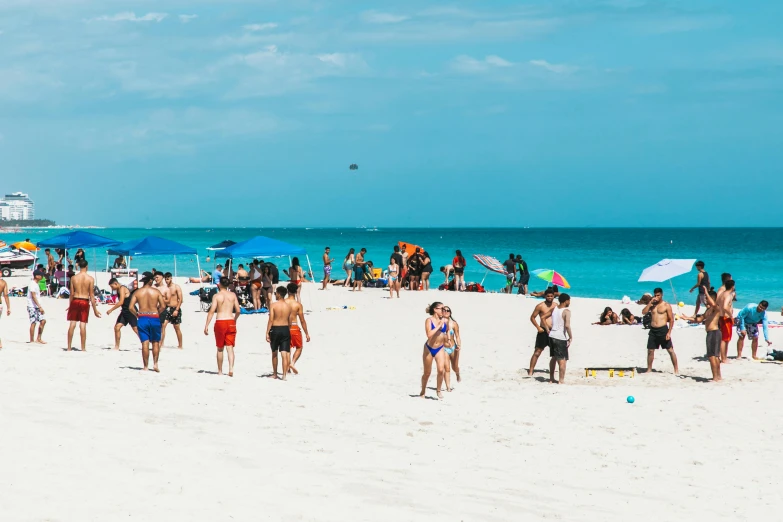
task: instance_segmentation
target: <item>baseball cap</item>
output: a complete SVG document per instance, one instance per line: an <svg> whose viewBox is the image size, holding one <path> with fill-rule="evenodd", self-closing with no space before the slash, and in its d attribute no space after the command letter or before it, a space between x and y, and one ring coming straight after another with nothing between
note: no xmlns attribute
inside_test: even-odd
<svg viewBox="0 0 783 522"><path fill-rule="evenodd" d="M145 284L150 281L155 277L152 273L153 272L146 271L144 272L143 272L141 280L143 284Z"/></svg>

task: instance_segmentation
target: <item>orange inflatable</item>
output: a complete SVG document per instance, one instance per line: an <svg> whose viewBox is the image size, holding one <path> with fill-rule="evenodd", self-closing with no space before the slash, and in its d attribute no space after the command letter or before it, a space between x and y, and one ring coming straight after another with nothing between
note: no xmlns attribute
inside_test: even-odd
<svg viewBox="0 0 783 522"><path fill-rule="evenodd" d="M424 251L424 248L417 245L400 241L398 244L401 250L404 246L406 248L406 252L410 255L411 255L416 251L416 247L420 249L420 253Z"/></svg>

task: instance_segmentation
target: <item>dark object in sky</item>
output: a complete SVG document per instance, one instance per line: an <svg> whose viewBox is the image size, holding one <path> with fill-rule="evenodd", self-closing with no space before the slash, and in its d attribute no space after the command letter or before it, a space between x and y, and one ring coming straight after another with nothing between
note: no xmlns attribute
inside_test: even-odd
<svg viewBox="0 0 783 522"><path fill-rule="evenodd" d="M358 165L356 164L351 164L349 167L350 170L358 170Z"/></svg>

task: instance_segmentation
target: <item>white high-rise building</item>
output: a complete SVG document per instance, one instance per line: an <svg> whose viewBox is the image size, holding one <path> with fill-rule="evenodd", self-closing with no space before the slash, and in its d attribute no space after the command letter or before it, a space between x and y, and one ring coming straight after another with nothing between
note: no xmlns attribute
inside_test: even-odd
<svg viewBox="0 0 783 522"><path fill-rule="evenodd" d="M35 206L28 194L20 192L15 192L10 194L6 194L0 202L0 219L9 220L30 220L35 219Z"/></svg>

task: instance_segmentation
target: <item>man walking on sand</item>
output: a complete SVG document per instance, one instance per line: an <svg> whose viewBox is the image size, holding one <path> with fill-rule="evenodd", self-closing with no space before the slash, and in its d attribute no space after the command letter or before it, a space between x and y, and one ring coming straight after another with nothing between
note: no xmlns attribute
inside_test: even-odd
<svg viewBox="0 0 783 522"><path fill-rule="evenodd" d="M738 313L736 321L737 325L736 327L738 336L737 347L737 359L741 359L744 342L746 336L750 338L752 342L752 358L757 361L758 338L759 334L758 329L758 324L762 325L764 337L768 346L772 344L769 340L768 329L768 321L766 311L769 305L766 300L762 300L757 304L753 303L749 304Z"/></svg>
<svg viewBox="0 0 783 522"><path fill-rule="evenodd" d="M118 294L118 302L106 312L108 317L117 308L121 309L119 316L114 327L115 345L114 350L120 350L121 331L122 327L130 325L138 337L137 318L130 312L129 308L132 292L126 287L120 284L116 278L109 279L109 286Z"/></svg>
<svg viewBox="0 0 783 522"><path fill-rule="evenodd" d="M506 293L511 294L513 291L514 282L516 278L516 274L517 266L515 261L515 257L513 253L511 253L506 261L503 262L503 266L504 268L507 281L506 282L506 286L503 292Z"/></svg>
<svg viewBox="0 0 783 522"><path fill-rule="evenodd" d="M527 295L528 291L528 287L530 276L527 264L521 256L522 255L517 254L515 260L517 267L519 276L518 283L518 294Z"/></svg>
<svg viewBox="0 0 783 522"><path fill-rule="evenodd" d="M720 321L721 317L720 308L716 303L717 293L711 290L706 296L706 302L707 310L704 315L703 322L706 332L706 354L709 361L713 379L713 383L722 380L720 371L721 359L721 336Z"/></svg>
<svg viewBox="0 0 783 522"><path fill-rule="evenodd" d="M91 304L95 317L100 319L101 315L98 309L98 304L94 292L94 278L87 273L88 269L88 263L86 259L81 259L77 262L80 271L72 277L69 283L70 290L69 305L67 312L67 319L69 322L69 327L67 337L67 351L72 350L72 344L73 336L77 323L80 329L81 351L86 351L86 342L87 332L86 328L89 317L90 306Z"/></svg>
<svg viewBox="0 0 783 522"><path fill-rule="evenodd" d="M266 332L266 339L270 344L272 355L273 378L278 380L278 351L282 353L283 364L282 380L286 380L290 362L290 351L291 337L290 333L291 315L291 309L285 299L287 292L286 287L280 286L275 290L276 301L269 306L269 317Z"/></svg>
<svg viewBox="0 0 783 522"><path fill-rule="evenodd" d="M662 348L666 349L670 356L675 375L679 375L677 358L673 348L671 337L673 328L675 323L671 305L663 300L663 290L660 288L656 288L653 293L653 297L643 310L642 315L652 312L652 316L651 325L648 337L647 348L647 373L651 373L656 349Z"/></svg>
<svg viewBox="0 0 783 522"><path fill-rule="evenodd" d="M688 291L692 293L698 287L698 294L695 306L694 318L698 313L701 305L706 305L706 293L711 290L709 275L704 269L705 263L700 260L695 263L698 272L696 284Z"/></svg>
<svg viewBox="0 0 783 522"><path fill-rule="evenodd" d="M330 281L332 268L331 263L335 260L329 257L330 253L330 247L326 247L323 256L324 273L324 277L322 286L322 290L326 290L328 285Z"/></svg>
<svg viewBox="0 0 783 522"><path fill-rule="evenodd" d="M173 282L172 274L168 271L164 276L164 281L166 285L168 293L167 306L161 318L162 323L161 342L161 346L164 346L166 332L166 328L169 324L173 325L177 337L179 349L183 349L182 331L180 326L182 321L182 313L181 308L183 300L182 291L180 286Z"/></svg>
<svg viewBox="0 0 783 522"><path fill-rule="evenodd" d="M559 305L548 312L547 317L550 321L549 338L551 359L550 360L550 383L564 384L565 375L567 362L569 358L568 350L573 340L570 323L570 319L571 313L569 309L570 303L570 295L563 293L558 296ZM559 379L555 381L554 374L556 365L558 366L559 374Z"/></svg>
<svg viewBox="0 0 783 522"><path fill-rule="evenodd" d="M40 288L39 283L43 276L40 272L34 272L33 281L28 287L27 298L27 309L30 322L30 343L36 342L40 344L46 344L42 339L42 335L46 322L45 312L40 303ZM36 341L35 334L35 328L37 323L38 325L38 335Z"/></svg>
<svg viewBox="0 0 783 522"><path fill-rule="evenodd" d="M719 329L721 333L720 354L721 363L728 363L727 353L728 345L731 340L734 323L733 310L733 303L735 295L735 283L731 278L724 281L720 291L717 294L717 304L719 319Z"/></svg>
<svg viewBox="0 0 783 522"><path fill-rule="evenodd" d="M150 343L152 344L153 370L159 372L158 364L160 349L161 329L160 314L165 310L166 306L162 293L152 286L153 274L149 272L144 272L141 279L142 287L136 290L132 295L129 309L132 314L137 317L139 337L142 345L143 369L148 371L149 367Z"/></svg>
<svg viewBox="0 0 783 522"><path fill-rule="evenodd" d="M224 276L219 281L219 292L213 297L204 328L204 334L208 336L208 327L212 320L213 315L217 314L214 330L217 352L218 375L223 375L223 350L226 349L228 353L229 368L228 377L233 377L235 358L234 350L237 330L236 322L240 316L241 311L236 294L228 290L230 280Z"/></svg>
<svg viewBox="0 0 783 522"><path fill-rule="evenodd" d="M548 331L551 327L551 311L555 308L554 297L554 292L552 288L548 288L544 294L545 301L538 304L534 309L530 317L531 322L537 331L534 347L534 353L531 358L528 372L528 376L532 376L538 360L545 347L551 347Z"/></svg>
<svg viewBox="0 0 783 522"><path fill-rule="evenodd" d="M5 312L9 317L11 313L10 302L8 297L7 284L0 276L0 299L4 300L6 309ZM0 302L0 318L2 318L3 311L2 302ZM2 348L2 339L0 336L0 351Z"/></svg>
<svg viewBox="0 0 783 522"><path fill-rule="evenodd" d="M297 321L301 324L301 328L303 329L308 343L310 342L310 338L306 321L301 303L297 302L295 298L296 290L296 285L292 283L287 284L288 296L285 301L291 309L290 316L290 327L291 347L295 349L290 365L290 370L295 374L299 374L295 366L302 353L303 345L302 332Z"/></svg>
<svg viewBox="0 0 783 522"><path fill-rule="evenodd" d="M355 262L353 269L354 273L353 275L354 279L352 292L357 290L361 292L364 279L365 269L366 261L365 263L366 248L362 248L358 254L356 255Z"/></svg>

